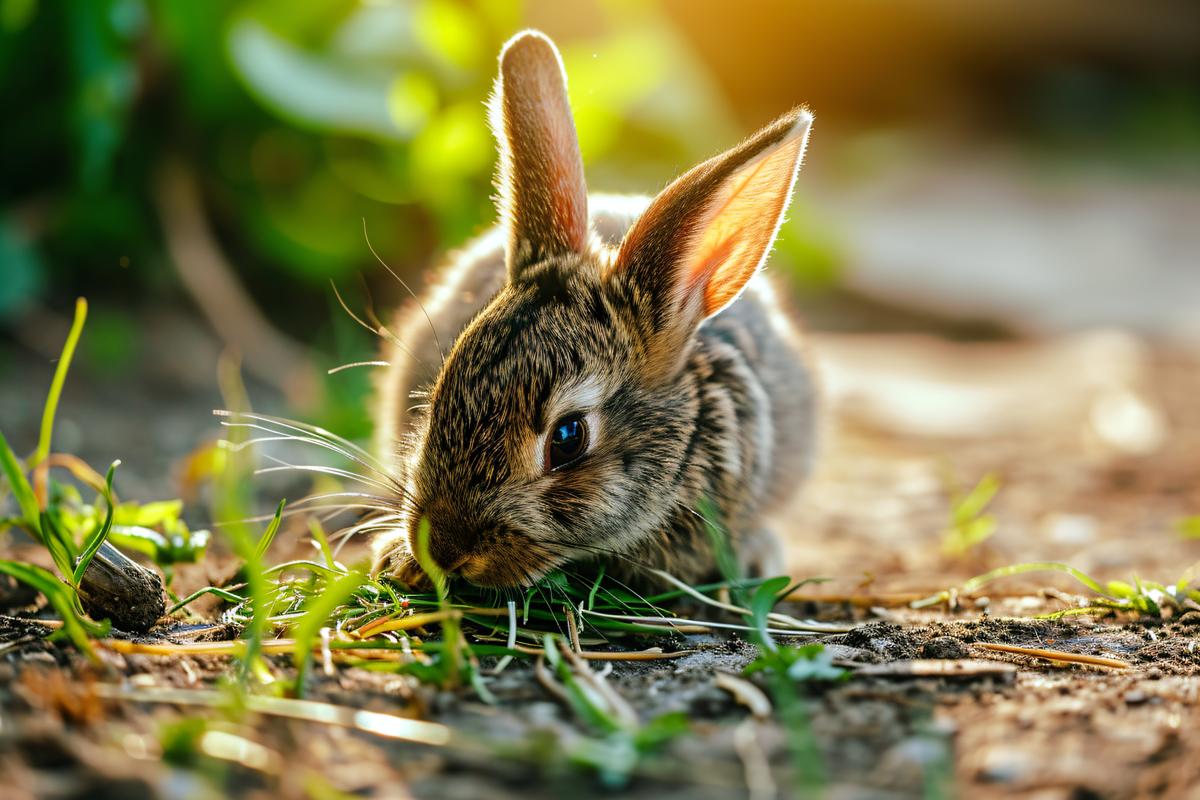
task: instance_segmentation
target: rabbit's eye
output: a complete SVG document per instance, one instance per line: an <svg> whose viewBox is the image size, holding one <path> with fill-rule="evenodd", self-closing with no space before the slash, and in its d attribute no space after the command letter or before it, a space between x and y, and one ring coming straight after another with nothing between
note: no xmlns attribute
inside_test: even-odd
<svg viewBox="0 0 1200 800"><path fill-rule="evenodd" d="M588 428L582 415L574 414L564 417L556 422L547 439L544 466L546 472L552 471L574 462L586 452L588 444Z"/></svg>

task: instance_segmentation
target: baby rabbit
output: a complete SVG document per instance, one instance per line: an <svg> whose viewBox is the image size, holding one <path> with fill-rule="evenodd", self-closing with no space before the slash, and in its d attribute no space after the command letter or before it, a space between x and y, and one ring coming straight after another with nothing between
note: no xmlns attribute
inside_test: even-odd
<svg viewBox="0 0 1200 800"><path fill-rule="evenodd" d="M377 396L378 448L400 488L395 512L376 521L375 569L411 586L427 583L413 553L421 518L429 520L429 554L444 571L486 586L522 586L569 562L603 561L609 573L646 586L645 567L661 568L688 582L718 576L714 548L699 508L711 501L744 569L771 574L783 568L778 541L760 526L761 515L792 493L807 472L814 445L813 387L797 331L779 309L761 271L786 210L813 118L805 109L790 111L742 144L688 171L651 200L588 195L559 52L544 34L527 30L504 46L489 114L500 151L498 184L501 224L464 251L436 287L400 315ZM418 391L428 400L415 415L408 399Z"/></svg>

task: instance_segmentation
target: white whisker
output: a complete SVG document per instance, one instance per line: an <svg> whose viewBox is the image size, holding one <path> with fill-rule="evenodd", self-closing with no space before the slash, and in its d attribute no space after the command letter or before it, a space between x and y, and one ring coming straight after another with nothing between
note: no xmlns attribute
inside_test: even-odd
<svg viewBox="0 0 1200 800"><path fill-rule="evenodd" d="M387 485L350 471L337 468L318 465L297 465L286 462L268 455L264 455L265 458L278 464L280 466L270 467L265 467L257 469L254 474L258 475L291 470L305 472L312 472L339 477L377 487L386 490L390 489Z"/></svg>
<svg viewBox="0 0 1200 800"><path fill-rule="evenodd" d="M367 366L374 367L387 367L392 365L387 361L377 360L375 361L363 361L344 364L334 368L327 370L327 374L332 375L348 369Z"/></svg>
<svg viewBox="0 0 1200 800"><path fill-rule="evenodd" d="M423 314L433 337L444 368L445 362L445 353L440 341L436 328L423 304L418 296L409 286L379 255L373 246L369 238L365 216L362 220L364 239L370 251L379 264L392 275L417 303Z"/></svg>
<svg viewBox="0 0 1200 800"><path fill-rule="evenodd" d="M278 441L299 442L316 446L335 453L363 467L388 484L389 491L395 489L392 483L392 476L382 471L378 468L358 458L354 454L327 441L278 431L251 423L236 423L222 422L227 427L242 427L262 431L272 436L256 437L241 443L227 443L227 447L234 451L239 451L250 445L261 443Z"/></svg>
<svg viewBox="0 0 1200 800"><path fill-rule="evenodd" d="M261 414L245 412L232 412L224 410L214 410L214 415L233 419L244 418L275 425L295 431L319 437L327 441L331 444L337 444L355 453L361 458L377 465L382 466L370 453L363 448L346 439L320 427L297 421ZM244 425L248 423L238 422L234 424ZM275 434L279 431L267 431Z"/></svg>

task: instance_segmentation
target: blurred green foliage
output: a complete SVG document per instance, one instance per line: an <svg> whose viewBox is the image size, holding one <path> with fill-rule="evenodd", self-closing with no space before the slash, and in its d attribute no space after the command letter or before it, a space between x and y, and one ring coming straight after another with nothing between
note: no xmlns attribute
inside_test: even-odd
<svg viewBox="0 0 1200 800"><path fill-rule="evenodd" d="M519 0L355 2L348 0L92 0L76 3L0 0L0 95L14 112L0 131L0 235L0 326L35 308L64 311L75 296L89 296L97 307L96 327L81 357L94 374L119 379L136 371L147 348L139 343L139 321L146 310L191 306L169 256L159 199L165 163L180 163L198 182L205 216L232 271L269 319L291 337L314 346L317 368L371 358L375 343L338 308L328 284L335 280L355 307L371 301L382 315L405 294L370 255L365 236L394 270L416 287L438 257L491 223L494 152L485 110L501 43L531 22ZM572 101L593 191L651 192L688 166L734 143L741 133L704 70L655 3L595 0L571 8L578 23L558 38L571 82ZM352 437L365 433L368 371L351 370L325 381L327 396L316 416ZM790 226L781 237L780 254L820 284L835 274L837 250L805 213L806 227Z"/></svg>
<svg viewBox="0 0 1200 800"><path fill-rule="evenodd" d="M484 108L501 42L524 25L521 4L510 0L474 4L435 0L391 3L161 0L96 0L82 4L4 0L0 5L0 94L22 113L2 130L0 249L8 279L0 293L0 312L12 313L25 303L97 291L144 299L177 290L163 247L154 192L155 175L165 157L179 157L200 177L208 213L233 264L270 314L275 303L293 313L277 322L304 338L314 331L282 296L300 300L312 318L327 319L327 279L344 280L361 270L377 277L364 244L363 222L377 249L403 273L416 273L439 251L461 242L491 219L490 185L494 156ZM585 155L592 162L622 150L607 170L658 181L731 137L716 100L696 66L653 9L603 3L597 37L564 43ZM644 180L615 180L610 188L630 191Z"/></svg>

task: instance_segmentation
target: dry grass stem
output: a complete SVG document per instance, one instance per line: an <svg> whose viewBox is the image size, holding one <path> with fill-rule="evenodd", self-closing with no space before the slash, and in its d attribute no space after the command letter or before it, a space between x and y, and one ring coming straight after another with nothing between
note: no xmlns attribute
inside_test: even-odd
<svg viewBox="0 0 1200 800"><path fill-rule="evenodd" d="M1119 659L1072 653L1039 648L1031 648L1004 644L979 642L975 646L992 651L1003 652L1041 658L1064 663L1075 663L1117 669L1129 669L1132 665L1125 661Z"/></svg>

